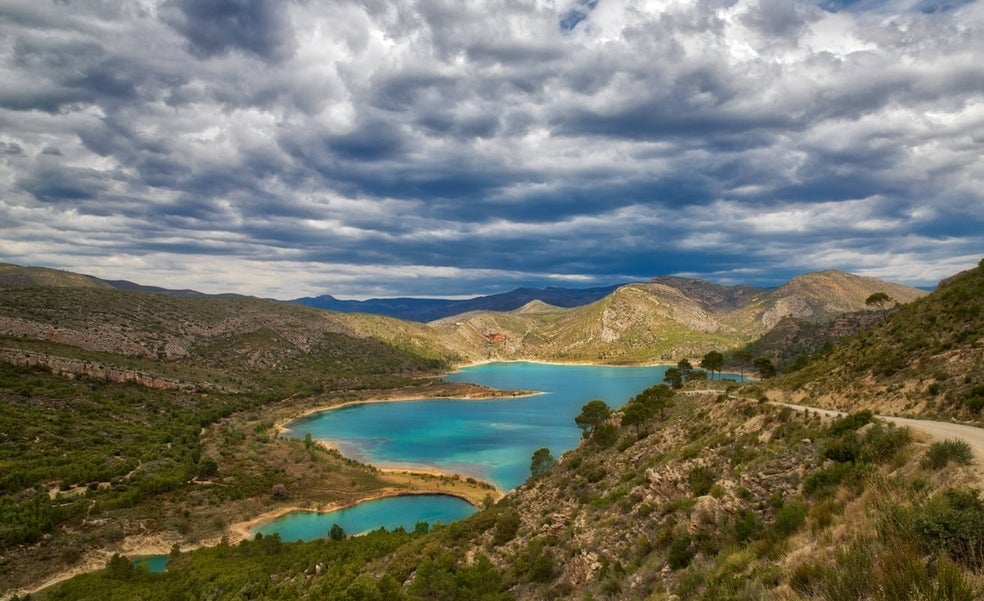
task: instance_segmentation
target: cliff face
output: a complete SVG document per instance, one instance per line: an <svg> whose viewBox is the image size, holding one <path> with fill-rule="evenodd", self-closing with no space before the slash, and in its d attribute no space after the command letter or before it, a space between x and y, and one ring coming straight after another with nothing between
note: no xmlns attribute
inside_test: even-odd
<svg viewBox="0 0 984 601"><path fill-rule="evenodd" d="M79 359L72 359L49 354L20 349L0 348L0 361L20 366L46 368L55 374L69 378L86 377L118 383L134 383L152 389L165 389L190 391L196 388L195 384L167 378L137 370L122 368Z"/></svg>

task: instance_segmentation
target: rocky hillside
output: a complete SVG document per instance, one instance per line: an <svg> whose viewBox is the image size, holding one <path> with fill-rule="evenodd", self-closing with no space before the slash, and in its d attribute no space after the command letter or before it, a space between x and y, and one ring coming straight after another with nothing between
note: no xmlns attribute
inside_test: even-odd
<svg viewBox="0 0 984 601"><path fill-rule="evenodd" d="M874 293L882 292L898 303L906 303L926 295L924 291L833 270L796 277L778 289L768 291L744 286L725 286L683 278L657 278L648 283L625 285L600 301L582 307L563 309L540 305L509 312L470 312L430 323L460 352L500 359L541 359L563 361L598 361L614 363L670 361L701 356L711 350L725 350L751 341L770 331L786 318L810 324L824 323L843 313L871 309L865 302Z"/></svg>
<svg viewBox="0 0 984 601"><path fill-rule="evenodd" d="M785 391L785 397L809 404L852 409L871 408L884 412L957 415L964 419L980 420L984 401L984 261L977 267L947 279L930 295L893 310L882 323L859 334L826 358L809 366L801 372L778 381Z"/></svg>
<svg viewBox="0 0 984 601"><path fill-rule="evenodd" d="M509 312L475 311L423 324L376 315L322 311L293 304L245 297L150 293L143 288L122 290L94 278L52 270L7 266L0 273L9 284L0 286L0 335L125 356L162 366L172 363L242 369L289 370L292 361L311 362L311 352L323 347L326 336L358 340L364 345L381 344L440 363L522 359L619 364L674 361L738 347L764 335L787 318L808 324L826 322L841 313L866 309L865 300L876 291L888 295L893 302L904 303L924 295L922 291L835 271L804 275L770 291L743 286L727 286L674 277L623 286L591 304L566 309L535 300Z"/></svg>
<svg viewBox="0 0 984 601"><path fill-rule="evenodd" d="M859 276L834 270L828 270L796 277L777 289L759 295L729 315L730 321L738 326L745 326L757 334L761 334L775 327L783 318L792 317L815 323L827 322L839 314L869 309L865 302L871 295L879 292L888 295L892 303L908 303L927 294L923 291L873 278Z"/></svg>
<svg viewBox="0 0 984 601"><path fill-rule="evenodd" d="M0 344L14 363L34 364L39 356L62 356L81 363L80 373L90 374L109 365L116 369L142 372L145 376L231 390L283 385L321 372L302 388L316 387L327 378L341 378L328 386L344 385L343 379L359 374L428 373L461 358L442 344L427 326L375 316L348 316L285 303L246 298L193 298L114 289L100 286L55 287L14 285L0 288ZM59 363L59 371L69 364Z"/></svg>
<svg viewBox="0 0 984 601"><path fill-rule="evenodd" d="M477 557L487 554L503 574L504 586L514 599L898 599L891 594L879 596L880 587L971 590L976 559L949 555L934 543L935 533L919 529L943 503L941 489L968 480L966 469L953 467L942 473L919 465L927 446L913 444L908 431L871 423L866 415L835 420L723 395L718 397L678 397L677 407L664 418L619 428L613 441L586 440L546 474L528 482L489 513L446 535L439 545L410 547L403 552L430 556ZM984 515L984 505L976 501L976 515ZM876 544L872 536L877 530L884 544Z"/></svg>

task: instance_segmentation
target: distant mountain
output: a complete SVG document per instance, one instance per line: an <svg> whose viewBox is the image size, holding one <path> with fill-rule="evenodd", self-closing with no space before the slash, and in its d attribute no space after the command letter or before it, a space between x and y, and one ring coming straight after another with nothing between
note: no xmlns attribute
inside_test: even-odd
<svg viewBox="0 0 984 601"><path fill-rule="evenodd" d="M800 276L772 291L743 286L727 286L683 278L656 278L646 283L628 284L592 304L571 308L561 308L542 305L506 312L474 311L438 320L430 324L442 332L444 339L472 349L471 353L499 359L538 359L562 361L596 361L614 363L670 361L701 356L711 350L725 350L746 344L768 332L785 319L795 319L806 324L826 323L840 314L866 310L866 301L872 293L883 292L901 304L925 296L925 291L832 270Z"/></svg>
<svg viewBox="0 0 984 601"><path fill-rule="evenodd" d="M673 276L664 276L651 279L649 283L665 285L678 290L701 304L707 310L717 312L725 312L740 308L750 302L756 297L764 294L768 290L745 285L728 286L714 283L703 280Z"/></svg>
<svg viewBox="0 0 984 601"><path fill-rule="evenodd" d="M401 319L425 323L446 317L473 311L512 311L536 300L558 307L573 307L585 305L603 298L617 289L619 285L581 289L557 287L535 288L519 288L509 292L462 300L444 299L398 298L369 299L364 301L340 300L329 295L299 298L290 302L317 308L350 313L364 313L384 315Z"/></svg>

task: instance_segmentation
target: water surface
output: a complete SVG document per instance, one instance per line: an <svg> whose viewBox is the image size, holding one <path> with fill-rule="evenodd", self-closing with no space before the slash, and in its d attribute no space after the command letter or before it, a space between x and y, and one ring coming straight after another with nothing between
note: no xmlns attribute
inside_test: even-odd
<svg viewBox="0 0 984 601"><path fill-rule="evenodd" d="M170 558L169 555L154 555L135 559L132 563L137 568L144 568L151 573L163 573Z"/></svg>
<svg viewBox="0 0 984 601"><path fill-rule="evenodd" d="M334 523L340 525L348 535L357 535L384 527L390 531L400 527L412 531L418 522L449 524L472 515L478 509L461 499L445 495L405 495L368 501L346 508L329 512L318 512L296 511L265 523L252 530L252 534L259 533L266 534L279 533L283 541L306 541L327 537Z"/></svg>
<svg viewBox="0 0 984 601"><path fill-rule="evenodd" d="M650 385L663 382L666 366L616 367L509 362L485 364L462 369L445 377L448 381L476 383L504 390L537 390L543 393L534 396L476 400L438 399L362 404L314 414L288 424L288 435L303 438L308 432L316 439L333 441L343 454L358 460L380 466L424 466L487 480L505 491L516 487L528 478L531 455L540 447L548 447L555 457L577 445L581 432L573 421L584 403L599 398L613 408L621 407L627 400Z"/></svg>

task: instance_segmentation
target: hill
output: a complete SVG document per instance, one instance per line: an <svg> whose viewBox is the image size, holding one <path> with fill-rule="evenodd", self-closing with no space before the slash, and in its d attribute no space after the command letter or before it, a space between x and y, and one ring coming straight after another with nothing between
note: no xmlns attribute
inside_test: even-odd
<svg viewBox="0 0 984 601"><path fill-rule="evenodd" d="M843 313L870 309L865 302L873 293L883 292L896 302L905 303L926 295L924 291L832 270L798 277L774 290L765 290L744 286L731 287L683 278L656 278L650 282L623 286L604 298L588 305L567 309L542 307L535 312L524 310L508 312L472 312L435 321L430 324L442 333L444 339L455 343L460 352L500 359L537 359L561 361L591 361L613 363L670 362L701 356L711 350L722 351L748 343L766 334L785 319L795 319L805 324L824 323Z"/></svg>
<svg viewBox="0 0 984 601"><path fill-rule="evenodd" d="M445 383L438 377L460 358L440 343L427 326L376 316L336 314L292 304L248 298L192 297L116 289L84 276L28 269L14 271L17 280L0 290L0 592L38 583L68 566L104 562L103 549L148 547L163 553L172 545L216 544L228 525L290 503L343 504L378 494L412 490L447 491L449 484L481 499L490 489L476 482L445 483L429 475L385 474L303 441L281 439L274 423L310 409L361 399L415 396L477 396L489 393L477 387Z"/></svg>
<svg viewBox="0 0 984 601"><path fill-rule="evenodd" d="M120 290L106 287L78 287L16 286L0 288L0 335L5 337L3 346L20 349L25 357L37 352L83 360L85 353L100 353L91 360L166 378L193 381L194 385L230 389L288 388L303 379L306 391L322 385L335 389L330 379L397 373L426 373L446 366L457 357L438 343L424 327L392 320L384 327L377 327L376 320L325 312L296 305L248 298L186 297ZM385 331L392 344L371 336L362 330ZM422 339L412 335L421 330Z"/></svg>
<svg viewBox="0 0 984 601"><path fill-rule="evenodd" d="M0 263L0 287L21 286L81 287L102 288L112 288L110 284L94 277L61 270L39 267L27 267L4 263Z"/></svg>
<svg viewBox="0 0 984 601"><path fill-rule="evenodd" d="M519 288L509 292L461 300L408 298L373 299L363 301L339 300L329 295L299 298L291 302L308 306L342 312L355 312L384 315L409 321L428 322L454 315L475 311L513 311L535 300L559 307L576 307L595 301L613 292L618 286L580 289L551 287L541 289L529 288Z"/></svg>
<svg viewBox="0 0 984 601"><path fill-rule="evenodd" d="M870 408L887 413L954 414L966 419L980 420L984 397L984 261L977 267L944 280L932 294L894 310L878 325L862 332L828 356L796 374L778 382L786 391L786 397L801 400L807 404L851 409Z"/></svg>

